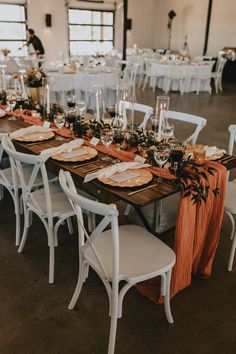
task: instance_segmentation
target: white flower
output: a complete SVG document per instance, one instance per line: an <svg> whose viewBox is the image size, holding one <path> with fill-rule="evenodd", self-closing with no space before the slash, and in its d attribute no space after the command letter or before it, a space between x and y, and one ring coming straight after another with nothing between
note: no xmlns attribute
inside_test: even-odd
<svg viewBox="0 0 236 354"><path fill-rule="evenodd" d="M36 71L35 77L38 79L36 80L40 80L42 78L42 74L38 71L37 73Z"/></svg>

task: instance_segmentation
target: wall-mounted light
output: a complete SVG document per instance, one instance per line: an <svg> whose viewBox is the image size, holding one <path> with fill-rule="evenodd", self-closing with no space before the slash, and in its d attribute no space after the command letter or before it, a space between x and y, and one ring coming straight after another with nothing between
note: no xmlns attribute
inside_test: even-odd
<svg viewBox="0 0 236 354"><path fill-rule="evenodd" d="M46 13L45 18L46 27L52 27L52 15L51 14L47 14Z"/></svg>

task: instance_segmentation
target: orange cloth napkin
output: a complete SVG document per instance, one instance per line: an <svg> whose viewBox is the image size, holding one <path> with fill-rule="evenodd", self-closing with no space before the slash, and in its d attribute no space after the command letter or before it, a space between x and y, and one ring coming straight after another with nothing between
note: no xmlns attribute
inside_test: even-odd
<svg viewBox="0 0 236 354"><path fill-rule="evenodd" d="M224 209L224 203L226 184L226 178L227 172L225 167L215 162L207 161L206 165L215 169L214 176L208 175L208 182L211 188L220 188L220 195L215 197L210 190L206 203L202 202L201 205L192 203L191 197L181 198L179 206L174 243L174 248L176 255L176 263L173 269L172 276L170 295L172 297L191 284L192 275L198 275L204 278L208 278L211 274L212 265L219 240L220 232ZM160 303L164 301L160 296L160 278L155 278L142 283L137 286L138 291L143 295L147 297L156 303Z"/></svg>

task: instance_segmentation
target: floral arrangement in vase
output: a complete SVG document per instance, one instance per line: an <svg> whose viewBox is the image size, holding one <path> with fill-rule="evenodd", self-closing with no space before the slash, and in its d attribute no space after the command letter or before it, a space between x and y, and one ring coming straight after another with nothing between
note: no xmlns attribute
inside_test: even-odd
<svg viewBox="0 0 236 354"><path fill-rule="evenodd" d="M2 48L1 51L4 57L5 56L6 57L11 51L7 48Z"/></svg>
<svg viewBox="0 0 236 354"><path fill-rule="evenodd" d="M43 84L43 79L46 78L46 75L43 70L42 70L38 68L31 68L26 71L24 75L25 81L26 86L33 88L37 88L42 86Z"/></svg>

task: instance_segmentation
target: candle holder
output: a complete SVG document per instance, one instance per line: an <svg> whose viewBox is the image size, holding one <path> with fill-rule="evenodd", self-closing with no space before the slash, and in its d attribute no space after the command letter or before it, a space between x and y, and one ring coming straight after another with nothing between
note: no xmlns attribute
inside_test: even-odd
<svg viewBox="0 0 236 354"><path fill-rule="evenodd" d="M122 117L123 121L123 129L129 129L132 133L134 130L134 85L125 83L122 83L117 85L117 104L119 116Z"/></svg>
<svg viewBox="0 0 236 354"><path fill-rule="evenodd" d="M162 140L162 127L164 126L168 126L167 112L169 108L169 100L170 100L169 96L157 96L156 102L156 106L155 119L160 121L159 122L157 137L157 140L160 141Z"/></svg>

